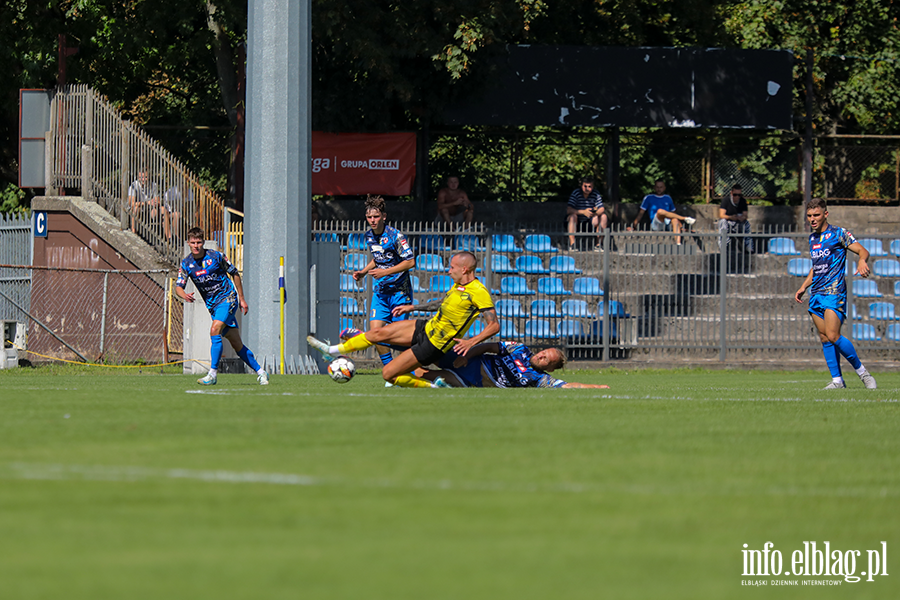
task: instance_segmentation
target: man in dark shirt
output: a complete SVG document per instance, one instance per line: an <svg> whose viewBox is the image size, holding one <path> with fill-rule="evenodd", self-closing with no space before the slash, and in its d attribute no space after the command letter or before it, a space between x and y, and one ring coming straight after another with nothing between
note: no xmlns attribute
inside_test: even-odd
<svg viewBox="0 0 900 600"><path fill-rule="evenodd" d="M593 230L597 231L608 226L608 219L602 199L598 192L594 188L594 180L590 177L586 177L581 180L581 186L573 191L570 195L567 206L567 228L569 235L569 250L575 249L575 240L574 233L580 227L589 222ZM599 238L594 250L600 250Z"/></svg>
<svg viewBox="0 0 900 600"><path fill-rule="evenodd" d="M718 227L720 233L737 234L743 234L750 233L750 224L747 219L748 213L748 207L740 185L735 184L729 193L723 197L720 205ZM753 239L746 236L743 240L746 251L751 254L755 252ZM729 238L726 243L730 242Z"/></svg>

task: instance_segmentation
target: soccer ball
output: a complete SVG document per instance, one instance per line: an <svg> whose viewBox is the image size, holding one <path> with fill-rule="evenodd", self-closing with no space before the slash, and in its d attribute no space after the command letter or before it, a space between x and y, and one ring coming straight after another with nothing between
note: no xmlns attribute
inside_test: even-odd
<svg viewBox="0 0 900 600"><path fill-rule="evenodd" d="M330 363L327 368L328 375L336 382L341 383L347 383L355 375L355 365L351 359L346 356L339 356Z"/></svg>

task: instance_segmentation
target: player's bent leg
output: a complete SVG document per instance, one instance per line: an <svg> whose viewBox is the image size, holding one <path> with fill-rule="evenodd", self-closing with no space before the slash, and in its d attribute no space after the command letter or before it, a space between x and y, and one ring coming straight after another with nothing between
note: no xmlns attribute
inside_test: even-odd
<svg viewBox="0 0 900 600"><path fill-rule="evenodd" d="M432 382L414 375L409 374L421 365L411 350L405 350L390 363L382 368L382 373L384 380L400 387L433 387Z"/></svg>

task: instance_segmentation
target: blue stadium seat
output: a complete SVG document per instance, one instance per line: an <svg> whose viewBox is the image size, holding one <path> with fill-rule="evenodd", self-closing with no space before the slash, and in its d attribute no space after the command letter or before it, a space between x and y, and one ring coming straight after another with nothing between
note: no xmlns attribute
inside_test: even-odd
<svg viewBox="0 0 900 600"><path fill-rule="evenodd" d="M877 335L877 331L873 325L866 323L854 323L852 329L853 340L872 341L879 341L880 339Z"/></svg>
<svg viewBox="0 0 900 600"><path fill-rule="evenodd" d="M540 257L532 255L524 255L517 257L515 265L516 269L520 272L528 274L546 274L551 272L545 268Z"/></svg>
<svg viewBox="0 0 900 600"><path fill-rule="evenodd" d="M857 266L856 262L851 260L847 260L846 263L845 274L849 276L857 274Z"/></svg>
<svg viewBox="0 0 900 600"><path fill-rule="evenodd" d="M479 334L484 330L484 324L482 320L476 319L471 326L467 332L464 337L466 338L470 338L474 337Z"/></svg>
<svg viewBox="0 0 900 600"><path fill-rule="evenodd" d="M509 256L502 254L491 254L491 270L495 273L518 273L517 269L511 264Z"/></svg>
<svg viewBox="0 0 900 600"><path fill-rule="evenodd" d="M518 247L513 236L506 234L501 235L499 234L492 235L492 251L497 252L522 252L522 248Z"/></svg>
<svg viewBox="0 0 900 600"><path fill-rule="evenodd" d="M464 234L462 235L454 236L454 246L456 250L463 251L477 252L486 250L486 248L477 236L469 234Z"/></svg>
<svg viewBox="0 0 900 600"><path fill-rule="evenodd" d="M609 300L610 314L613 317L626 317L628 316L624 309L623 303L613 300ZM598 304L598 308L597 315L602 318L604 315L604 304L602 300Z"/></svg>
<svg viewBox="0 0 900 600"><path fill-rule="evenodd" d="M602 296L603 292L599 280L593 277L582 277L575 279L573 289L574 293L582 295L598 296Z"/></svg>
<svg viewBox="0 0 900 600"><path fill-rule="evenodd" d="M445 293L453 287L454 283L452 278L448 275L433 275L430 280L430 291L434 293Z"/></svg>
<svg viewBox="0 0 900 600"><path fill-rule="evenodd" d="M900 239L891 241L889 247L889 253L895 256L900 257Z"/></svg>
<svg viewBox="0 0 900 600"><path fill-rule="evenodd" d="M595 343L599 343L602 341L603 331L603 321L593 321L591 327L591 332L590 337ZM614 340L618 338L617 333L617 320L612 318L610 328L610 339Z"/></svg>
<svg viewBox="0 0 900 600"><path fill-rule="evenodd" d="M577 299L568 299L563 301L562 306L562 315L566 317L570 317L593 318L594 316L589 307L588 301Z"/></svg>
<svg viewBox="0 0 900 600"><path fill-rule="evenodd" d="M557 325L557 337L585 337L585 332L584 327L580 321L569 319L560 321Z"/></svg>
<svg viewBox="0 0 900 600"><path fill-rule="evenodd" d="M788 261L788 274L794 276L800 276L807 277L812 267L812 260L807 258L793 258Z"/></svg>
<svg viewBox="0 0 900 600"><path fill-rule="evenodd" d="M516 295L534 295L535 291L528 288L525 278L520 276L506 276L501 279L501 294Z"/></svg>
<svg viewBox="0 0 900 600"><path fill-rule="evenodd" d="M414 275L410 275L411 286L414 293L426 293L430 291L427 287L422 287L421 285L420 278Z"/></svg>
<svg viewBox="0 0 900 600"><path fill-rule="evenodd" d="M442 235L432 234L420 235L417 240L419 252L426 253L432 253L452 249L445 242Z"/></svg>
<svg viewBox="0 0 900 600"><path fill-rule="evenodd" d="M538 294L551 295L570 295L573 293L565 289L562 279L555 277L546 277L538 279Z"/></svg>
<svg viewBox="0 0 900 600"><path fill-rule="evenodd" d="M416 256L416 269L421 271L432 272L446 272L442 257L436 254L420 254Z"/></svg>
<svg viewBox="0 0 900 600"><path fill-rule="evenodd" d="M365 278L363 281L363 285L361 288L350 274L340 274L340 292L361 292L365 291Z"/></svg>
<svg viewBox="0 0 900 600"><path fill-rule="evenodd" d="M531 317L553 318L560 317L563 315L559 311L555 301L547 299L533 300L530 307Z"/></svg>
<svg viewBox="0 0 900 600"><path fill-rule="evenodd" d="M855 303L850 305L850 312L851 316L849 317L853 320L862 320L862 316L858 311L856 306Z"/></svg>
<svg viewBox="0 0 900 600"><path fill-rule="evenodd" d="M356 299L351 297L342 297L340 299L340 311L341 315L356 316L365 315L365 309L360 307Z"/></svg>
<svg viewBox="0 0 900 600"><path fill-rule="evenodd" d="M514 323L506 320L501 320L500 323L501 329L499 334L500 340L520 340L523 336L518 332Z"/></svg>
<svg viewBox="0 0 900 600"><path fill-rule="evenodd" d="M315 233L313 237L313 241L320 242L340 242L339 237L337 233L331 232L333 233ZM345 250L347 248L341 248Z"/></svg>
<svg viewBox="0 0 900 600"><path fill-rule="evenodd" d="M794 240L790 238L777 237L775 238L771 238L768 243L768 251L770 254L784 256L799 256L800 252L796 250Z"/></svg>
<svg viewBox="0 0 900 600"><path fill-rule="evenodd" d="M853 281L852 290L855 296L863 298L868 298L883 297L883 294L878 290L877 283L874 281L862 279L857 279Z"/></svg>
<svg viewBox="0 0 900 600"><path fill-rule="evenodd" d="M886 334L886 338L892 341L900 341L900 324L892 324L887 327Z"/></svg>
<svg viewBox="0 0 900 600"><path fill-rule="evenodd" d="M881 259L874 262L873 272L876 276L887 277L900 277L900 261L892 259Z"/></svg>
<svg viewBox="0 0 900 600"><path fill-rule="evenodd" d="M548 235L538 234L531 234L525 237L525 250L529 252L542 253L554 253L558 252L558 249L552 246L551 240Z"/></svg>
<svg viewBox="0 0 900 600"><path fill-rule="evenodd" d="M869 318L877 320L896 320L899 318L895 313L895 308L893 304L888 302L874 302L869 305Z"/></svg>
<svg viewBox="0 0 900 600"><path fill-rule="evenodd" d="M563 255L551 257L549 267L550 272L564 274L562 273L580 274L582 271L576 267L576 263L574 257L570 256Z"/></svg>
<svg viewBox="0 0 900 600"><path fill-rule="evenodd" d="M882 240L871 238L858 239L861 245L868 250L871 257L884 257L889 255L883 248Z"/></svg>
<svg viewBox="0 0 900 600"><path fill-rule="evenodd" d="M520 301L515 299L504 298L496 301L495 308L499 317L526 317L528 316L522 307Z"/></svg>
<svg viewBox="0 0 900 600"><path fill-rule="evenodd" d="M545 339L550 339L555 337L549 321L544 319L530 319L525 322L524 334L526 338Z"/></svg>
<svg viewBox="0 0 900 600"><path fill-rule="evenodd" d="M347 244L342 246L342 250L369 250L365 241L365 234L357 233L352 233L348 235Z"/></svg>
<svg viewBox="0 0 900 600"><path fill-rule="evenodd" d="M900 281L894 283L894 294L895 296L900 297Z"/></svg>
<svg viewBox="0 0 900 600"><path fill-rule="evenodd" d="M352 271L363 270L369 262L369 258L367 255L358 253L353 253L345 255L343 264L344 270Z"/></svg>

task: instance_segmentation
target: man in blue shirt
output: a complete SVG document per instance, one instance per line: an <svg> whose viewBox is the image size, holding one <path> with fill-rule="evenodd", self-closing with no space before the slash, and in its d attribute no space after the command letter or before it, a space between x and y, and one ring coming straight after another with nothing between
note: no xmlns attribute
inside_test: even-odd
<svg viewBox="0 0 900 600"><path fill-rule="evenodd" d="M646 195L643 200L638 214L629 230L630 231L639 224L645 212L649 213L651 224L651 231L658 232L663 232L671 230L676 234L680 234L683 229L683 224L691 225L695 223L696 218L677 215L673 199L666 192L666 186L664 180L656 180L654 187L654 193ZM676 244L681 245L682 239L679 235L676 239Z"/></svg>
<svg viewBox="0 0 900 600"><path fill-rule="evenodd" d="M590 177L586 177L581 180L581 186L573 191L570 195L567 206L567 228L569 235L569 250L575 250L575 239L574 234L578 228L589 222L594 231L608 227L608 219L602 199L598 192L594 188L594 180ZM594 247L595 251L599 251L600 246L599 239Z"/></svg>
<svg viewBox="0 0 900 600"><path fill-rule="evenodd" d="M565 366L566 361L564 353L558 348L547 348L535 354L525 345L517 342L499 342L483 343L473 347L464 357L449 352L438 364L442 370L425 372L424 377L432 380L441 377L453 387L482 387L515 388L533 387L544 388L583 388L608 389L609 385L584 384L564 381L552 377L549 373Z"/></svg>
<svg viewBox="0 0 900 600"><path fill-rule="evenodd" d="M795 294L796 301L800 303L807 289L811 288L808 311L820 336L826 361L832 376L832 382L823 389L837 389L846 387L840 367L839 354L846 358L868 389L876 389L877 385L874 378L862 364L851 341L841 335L841 327L846 316L846 287L845 280L846 254L847 249L859 255L858 274L866 278L871 271L867 263L869 253L848 230L828 224L827 219L828 214L825 200L816 197L807 204L806 215L812 231L809 240L811 260L813 264L809 274Z"/></svg>
<svg viewBox="0 0 900 600"><path fill-rule="evenodd" d="M401 232L386 224L386 204L381 196L368 196L366 203L366 220L371 229L365 233L365 240L373 258L364 268L353 273L354 280L359 281L368 274L374 278L372 304L370 312L369 330L378 329L397 320L405 320L409 317L405 314L394 317L392 312L395 307L413 304L409 270L415 266L415 255L406 238ZM377 344L377 349L384 366L392 360L391 349Z"/></svg>
<svg viewBox="0 0 900 600"><path fill-rule="evenodd" d="M211 367L207 375L197 381L202 385L215 385L217 381L217 371L223 349L222 338L227 339L241 359L257 373L257 379L260 385L268 385L268 374L262 369L249 349L242 343L235 315L238 305L245 316L249 309L243 294L241 278L237 269L224 254L216 250L204 249L205 237L202 229L195 227L187 232L188 244L191 252L181 263L174 293L190 304L195 301L194 294L184 292L188 279L192 281L203 299L212 318L211 335Z"/></svg>

